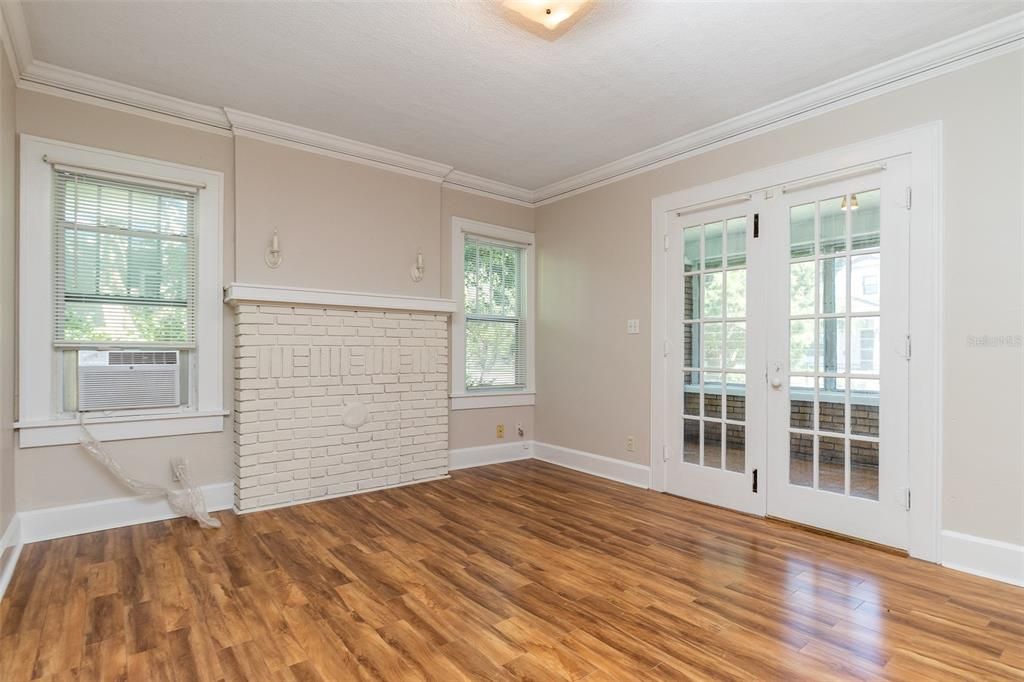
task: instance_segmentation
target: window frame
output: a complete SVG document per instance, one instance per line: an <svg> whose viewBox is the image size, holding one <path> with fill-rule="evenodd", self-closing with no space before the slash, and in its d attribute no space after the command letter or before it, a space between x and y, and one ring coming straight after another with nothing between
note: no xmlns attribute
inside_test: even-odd
<svg viewBox="0 0 1024 682"><path fill-rule="evenodd" d="M456 304L456 310L452 317L451 334L451 385L450 394L451 410L531 405L535 404L535 295L534 278L535 238L534 233L453 216L451 223L451 292ZM524 387L484 389L467 389L465 381L466 356L465 339L466 327L464 254L467 235L523 248L522 276L524 314L521 318L526 324L526 383Z"/></svg>
<svg viewBox="0 0 1024 682"><path fill-rule="evenodd" d="M79 439L77 416L63 411L63 349L53 344L54 309L55 305L53 203L53 168L43 157L68 165L80 166L131 180L138 177L157 178L198 186L195 241L196 261L196 315L195 348L189 353L189 403L176 408L117 410L87 415L86 420L97 439L112 440L223 431L225 411L223 405L223 173L214 171L22 134L20 138L19 303L18 327L19 343L19 420L16 424L21 448L78 443Z"/></svg>

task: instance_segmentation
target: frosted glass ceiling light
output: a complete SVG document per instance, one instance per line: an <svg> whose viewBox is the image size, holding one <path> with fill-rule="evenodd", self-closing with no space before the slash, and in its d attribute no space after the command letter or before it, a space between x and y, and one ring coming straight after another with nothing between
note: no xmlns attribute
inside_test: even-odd
<svg viewBox="0 0 1024 682"><path fill-rule="evenodd" d="M579 20L592 3L592 0L561 1L527 0L503 0L502 5L514 21L528 30L547 39L552 40L562 35Z"/></svg>

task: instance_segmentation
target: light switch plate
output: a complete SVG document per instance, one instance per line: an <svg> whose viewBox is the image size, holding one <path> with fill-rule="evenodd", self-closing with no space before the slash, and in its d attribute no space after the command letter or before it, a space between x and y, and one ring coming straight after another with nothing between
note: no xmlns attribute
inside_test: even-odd
<svg viewBox="0 0 1024 682"><path fill-rule="evenodd" d="M639 334L640 328L639 319L628 319L627 322L627 334Z"/></svg>

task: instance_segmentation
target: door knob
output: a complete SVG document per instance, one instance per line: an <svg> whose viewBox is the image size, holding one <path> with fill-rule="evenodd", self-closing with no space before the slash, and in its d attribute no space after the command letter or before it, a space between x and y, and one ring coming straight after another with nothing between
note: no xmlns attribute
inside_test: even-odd
<svg viewBox="0 0 1024 682"><path fill-rule="evenodd" d="M772 388L779 389L782 385L782 367L780 362L773 362L769 371L770 371L770 384Z"/></svg>

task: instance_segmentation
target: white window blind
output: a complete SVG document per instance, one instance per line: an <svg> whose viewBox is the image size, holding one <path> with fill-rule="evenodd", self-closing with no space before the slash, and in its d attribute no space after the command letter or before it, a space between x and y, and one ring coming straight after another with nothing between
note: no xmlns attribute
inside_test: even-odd
<svg viewBox="0 0 1024 682"><path fill-rule="evenodd" d="M465 353L466 390L525 388L527 380L526 347L526 312L524 302L523 272L524 248L490 241L466 234L464 247Z"/></svg>
<svg viewBox="0 0 1024 682"><path fill-rule="evenodd" d="M57 166L53 167L54 187L55 272L54 343L65 348L105 345L157 346L187 349L195 345L196 191L157 183L143 184Z"/></svg>

